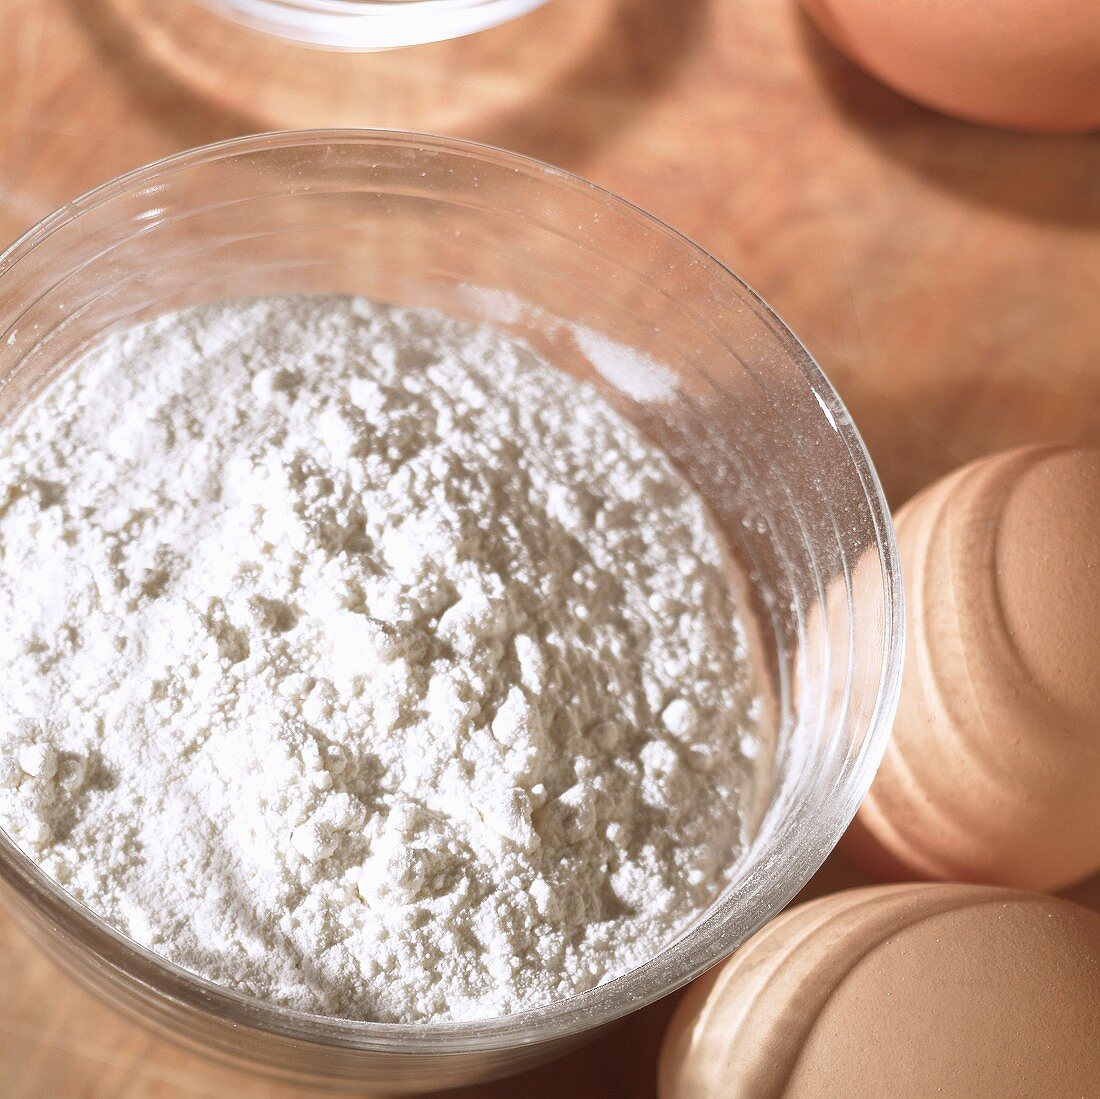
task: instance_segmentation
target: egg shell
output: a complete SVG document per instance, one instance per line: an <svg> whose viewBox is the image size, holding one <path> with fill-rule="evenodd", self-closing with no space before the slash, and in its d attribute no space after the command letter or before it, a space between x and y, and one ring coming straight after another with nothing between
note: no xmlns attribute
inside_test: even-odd
<svg viewBox="0 0 1100 1099"><path fill-rule="evenodd" d="M1032 446L971 463L923 492L897 513L896 529L907 594L906 654L898 712L881 767L842 845L847 855L878 878L961 880L1056 891L1100 870L1100 449Z"/></svg>
<svg viewBox="0 0 1100 1099"><path fill-rule="evenodd" d="M828 896L790 910L763 929L726 962L692 985L671 1021L661 1049L658 1087L660 1099L814 1099L838 1096L855 1099L901 1096L977 1099L1008 1096L1073 1096L1094 1094L1100 1077L1100 914L1048 896L993 887L946 884L903 884L862 888Z"/></svg>
<svg viewBox="0 0 1100 1099"><path fill-rule="evenodd" d="M961 118L1009 128L1040 132L1081 132L1100 128L1100 6L1093 0L986 0L965 4L953 0L802 0L804 8L825 35L850 59L893 89L927 106Z"/></svg>

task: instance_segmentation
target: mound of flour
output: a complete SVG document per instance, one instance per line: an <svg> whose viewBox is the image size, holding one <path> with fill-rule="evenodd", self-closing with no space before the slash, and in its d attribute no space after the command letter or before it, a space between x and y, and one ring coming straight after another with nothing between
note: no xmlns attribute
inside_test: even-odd
<svg viewBox="0 0 1100 1099"><path fill-rule="evenodd" d="M265 999L319 1013L385 1021L482 1018L523 1009L584 990L651 957L715 899L748 839L766 786L771 743L722 548L701 502L665 459L593 392L497 331L350 298L296 298L226 302L165 317L101 343L0 433L0 659L0 823L61 886L130 937L197 974Z"/></svg>

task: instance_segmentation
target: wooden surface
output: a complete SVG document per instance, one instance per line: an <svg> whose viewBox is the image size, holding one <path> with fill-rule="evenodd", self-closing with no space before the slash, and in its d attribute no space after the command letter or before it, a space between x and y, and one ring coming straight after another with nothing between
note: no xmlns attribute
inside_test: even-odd
<svg viewBox="0 0 1100 1099"><path fill-rule="evenodd" d="M123 170L188 146L259 130L328 125L389 125L478 138L556 162L624 194L694 237L764 294L819 358L861 427L894 505L961 461L1003 446L1039 440L1100 442L1100 138L1019 136L957 123L909 104L857 72L825 45L789 0L556 0L527 19L468 40L382 55L341 55L294 49L231 27L182 0L0 0L0 240L8 241L56 205ZM212 1066L150 1037L99 1005L56 973L0 915L0 1095L114 1097L301 1095ZM461 1096L644 1096L652 1094L653 1062L669 1004L636 1015L614 1034L543 1071ZM834 859L810 887L812 893L840 887L859 879ZM1100 909L1100 882L1075 894Z"/></svg>

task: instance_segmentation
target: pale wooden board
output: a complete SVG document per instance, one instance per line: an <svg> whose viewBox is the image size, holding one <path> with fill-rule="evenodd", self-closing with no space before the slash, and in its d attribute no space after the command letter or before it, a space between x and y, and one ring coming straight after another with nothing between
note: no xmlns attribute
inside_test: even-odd
<svg viewBox="0 0 1100 1099"><path fill-rule="evenodd" d="M325 125L390 125L481 139L554 161L629 197L693 236L763 293L807 343L850 405L895 505L953 465L990 450L1027 441L1100 441L1100 138L1019 136L958 123L910 105L853 69L821 41L790 0L556 0L524 21L459 42L367 57L304 51L229 27L184 0L0 0L0 241L9 240L59 203L129 167L188 146L258 130ZM45 1097L301 1096L217 1067L155 1040L78 990L35 953L4 916L0 921L0 1096ZM671 1005L665 1003L634 1017L607 1038L542 1071L465 1094L484 1096L647 1096L661 1030ZM858 883L861 879L834 858L809 888L810 894ZM1074 894L1100 910L1100 881Z"/></svg>

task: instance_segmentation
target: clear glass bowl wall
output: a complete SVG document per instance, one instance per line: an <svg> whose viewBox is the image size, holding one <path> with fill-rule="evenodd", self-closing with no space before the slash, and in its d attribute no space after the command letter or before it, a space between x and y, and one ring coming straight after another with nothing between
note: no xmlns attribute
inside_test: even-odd
<svg viewBox="0 0 1100 1099"><path fill-rule="evenodd" d="M458 37L494 26L524 14L542 5L548 0L198 0L207 8L252 28L309 45L348 50L369 51L414 45Z"/></svg>
<svg viewBox="0 0 1100 1099"><path fill-rule="evenodd" d="M59 964L109 1002L172 1038L229 1062L288 1078L398 1091L457 1084L518 1071L577 1044L616 1019L676 989L726 955L788 902L830 852L866 792L884 747L897 696L902 632L900 577L889 516L868 457L838 398L802 346L753 292L702 250L626 202L566 173L512 154L450 140L398 133L321 131L245 138L172 157L112 182L54 213L0 258L0 416L31 398L90 341L173 308L229 296L293 292L351 292L497 324L526 338L561 369L585 379L669 453L703 493L752 582L761 643L779 702L780 746L766 820L734 886L693 929L641 968L573 999L510 1017L473 1024L382 1025L312 1017L253 1001L195 978L118 935L56 887L0 833L0 894L26 930ZM613 383L638 371L613 369L624 347L632 364L649 357L672 374L674 395ZM589 361L595 332L610 350Z"/></svg>

